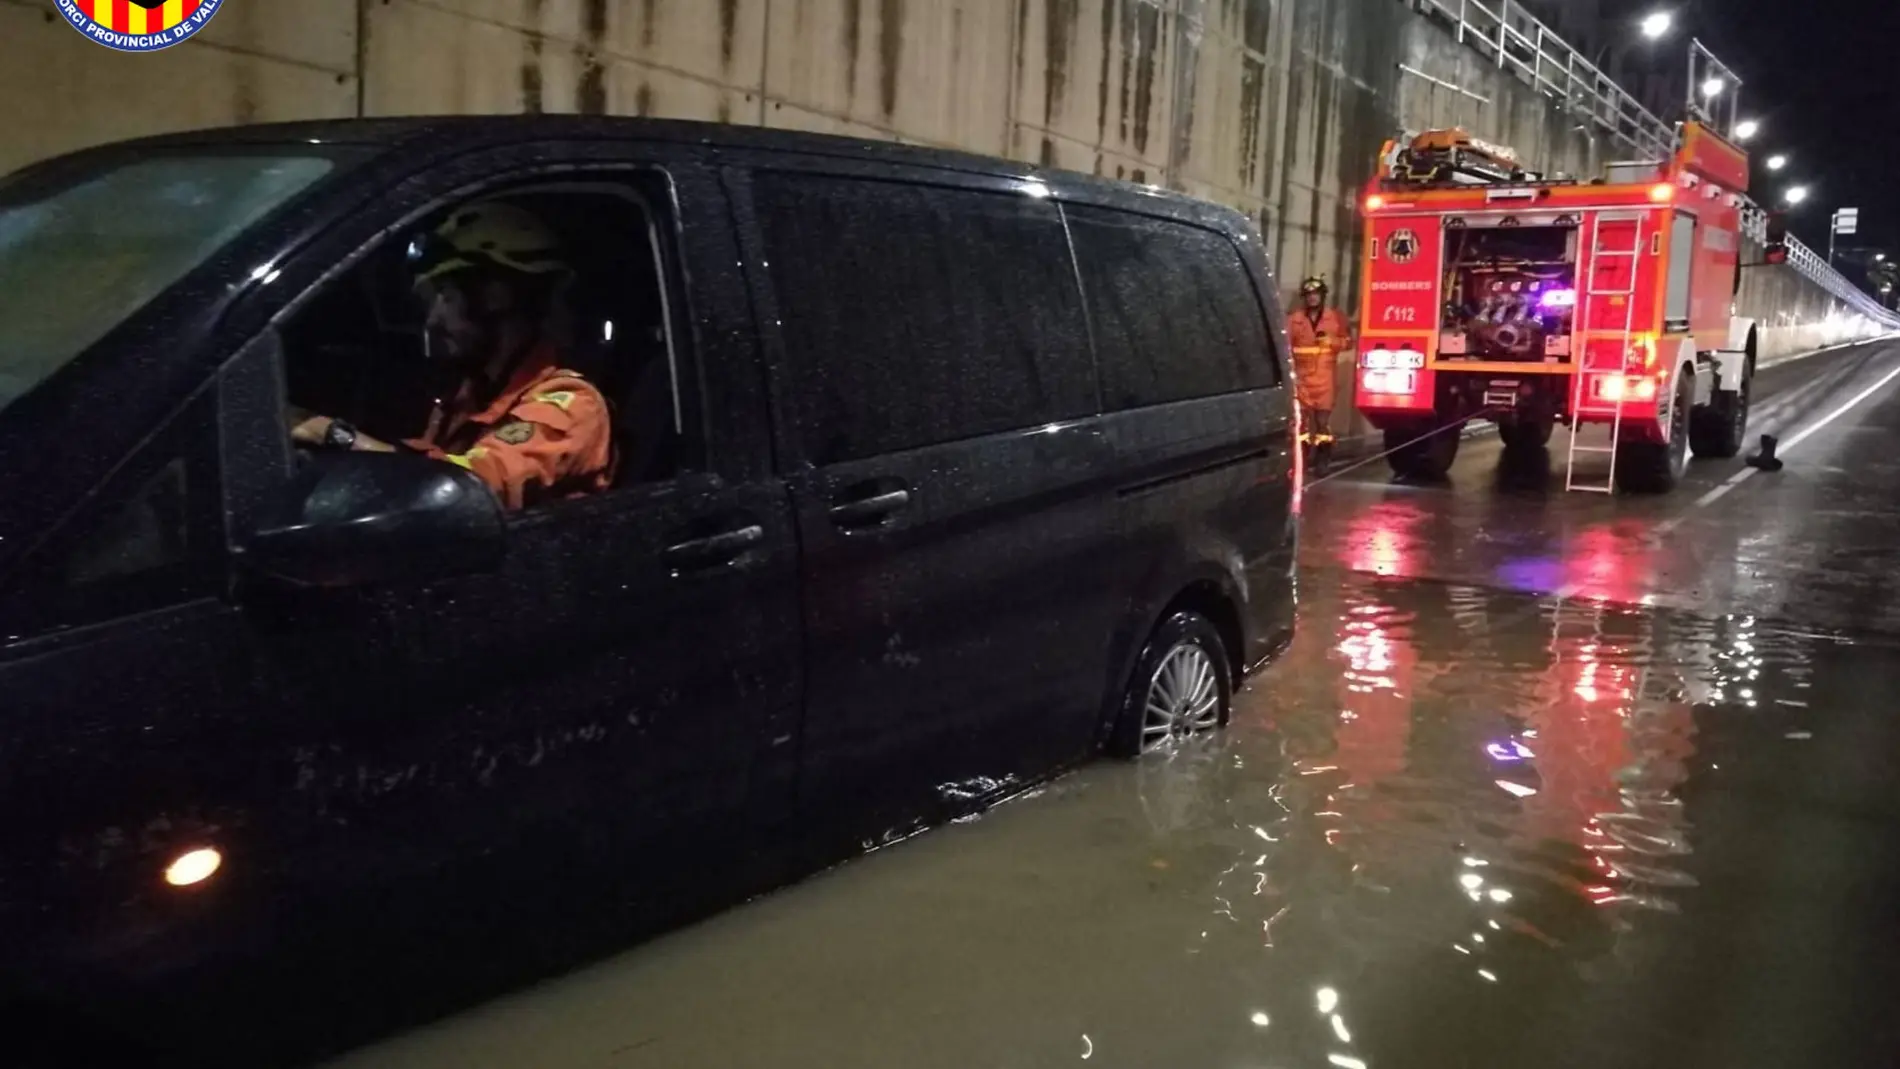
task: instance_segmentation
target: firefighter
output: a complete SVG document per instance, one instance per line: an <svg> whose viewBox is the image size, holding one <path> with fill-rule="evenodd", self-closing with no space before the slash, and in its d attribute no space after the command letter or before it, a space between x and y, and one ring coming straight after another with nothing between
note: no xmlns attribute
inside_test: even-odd
<svg viewBox="0 0 1900 1069"><path fill-rule="evenodd" d="M1300 285L1301 303L1288 318L1295 365L1296 393L1302 416L1302 443L1322 453L1328 452L1336 439L1329 428L1335 393L1336 356L1350 345L1350 331L1342 312L1327 304L1328 286L1320 277L1308 277Z"/></svg>
<svg viewBox="0 0 1900 1069"><path fill-rule="evenodd" d="M424 355L454 372L460 381L452 394L432 411L424 435L401 445L467 469L483 480L511 512L550 499L589 495L610 486L615 462L610 409L599 388L563 365L565 357L553 326L571 272L554 235L534 214L503 202L486 202L459 208L434 232L410 246L416 294L425 304ZM292 409L291 436L296 443L333 449L392 452L398 447L368 436L341 420Z"/></svg>

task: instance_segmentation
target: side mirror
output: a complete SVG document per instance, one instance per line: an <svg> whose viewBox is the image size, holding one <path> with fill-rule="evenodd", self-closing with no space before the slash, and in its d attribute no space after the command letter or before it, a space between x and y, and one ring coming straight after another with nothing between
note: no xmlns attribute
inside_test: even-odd
<svg viewBox="0 0 1900 1069"><path fill-rule="evenodd" d="M346 587L400 581L424 581L494 569L504 556L504 520L500 505L484 483L464 469L414 453L313 453L243 548L242 559L253 573L282 584L300 587Z"/></svg>
<svg viewBox="0 0 1900 1069"><path fill-rule="evenodd" d="M1768 264L1784 264L1788 258L1787 237L1787 222L1785 213L1774 212L1767 215L1764 254L1764 262Z"/></svg>

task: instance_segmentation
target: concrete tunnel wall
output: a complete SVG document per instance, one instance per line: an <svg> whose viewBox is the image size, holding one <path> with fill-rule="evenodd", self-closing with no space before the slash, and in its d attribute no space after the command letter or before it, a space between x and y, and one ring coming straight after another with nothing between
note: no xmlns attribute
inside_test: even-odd
<svg viewBox="0 0 1900 1069"><path fill-rule="evenodd" d="M0 171L87 144L182 128L288 119L433 113L598 112L745 123L954 147L1169 187L1235 206L1259 220L1287 295L1305 273L1325 274L1350 312L1358 297L1356 197L1382 141L1400 129L1461 124L1555 171L1592 174L1605 153L1585 128L1398 0L310 0L229 0L199 36L159 53L128 55L97 46L62 23L50 0L0 0L0 90L19 103L0 123ZM1791 271L1752 279L1743 303L1773 309L1775 346L1798 347L1841 326L1826 319L1833 302ZM1342 365L1339 412L1350 410L1350 376Z"/></svg>
<svg viewBox="0 0 1900 1069"><path fill-rule="evenodd" d="M1891 327L1873 320L1821 288L1787 264L1746 268L1736 300L1738 313L1755 319L1758 334L1757 359L1767 364L1789 355L1889 333ZM1760 244L1750 239L1743 241L1744 263L1760 263L1764 254Z"/></svg>

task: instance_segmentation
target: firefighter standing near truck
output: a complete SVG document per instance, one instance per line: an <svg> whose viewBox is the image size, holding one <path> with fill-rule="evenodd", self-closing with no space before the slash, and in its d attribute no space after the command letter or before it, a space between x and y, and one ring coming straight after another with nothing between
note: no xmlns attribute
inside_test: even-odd
<svg viewBox="0 0 1900 1069"><path fill-rule="evenodd" d="M1288 316L1296 379L1296 396L1302 415L1302 444L1323 456L1329 453L1335 438L1329 427L1336 389L1335 379L1337 355L1350 345L1350 329L1343 314L1327 302L1329 291L1324 279L1310 276L1301 283L1300 305Z"/></svg>

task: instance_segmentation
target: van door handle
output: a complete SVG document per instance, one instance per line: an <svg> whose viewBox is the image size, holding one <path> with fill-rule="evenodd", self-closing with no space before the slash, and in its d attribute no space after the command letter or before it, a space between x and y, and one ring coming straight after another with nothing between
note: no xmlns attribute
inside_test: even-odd
<svg viewBox="0 0 1900 1069"><path fill-rule="evenodd" d="M682 568L707 567L730 563L746 551L765 541L765 532L762 526L754 524L698 538L690 539L667 547L662 554L663 561L671 567Z"/></svg>
<svg viewBox="0 0 1900 1069"><path fill-rule="evenodd" d="M906 489L895 489L835 504L829 508L828 515L835 524L841 527L860 527L875 524L908 507L911 501L910 492Z"/></svg>

